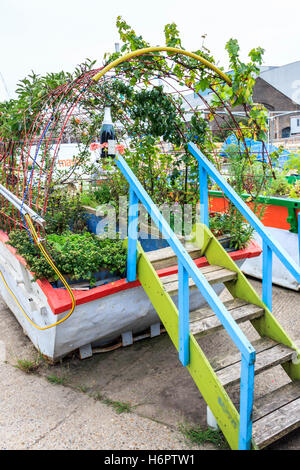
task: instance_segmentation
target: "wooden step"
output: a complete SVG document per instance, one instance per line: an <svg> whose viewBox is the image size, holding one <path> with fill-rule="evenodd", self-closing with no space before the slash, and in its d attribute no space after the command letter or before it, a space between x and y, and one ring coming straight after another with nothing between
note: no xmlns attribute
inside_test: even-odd
<svg viewBox="0 0 300 470"><path fill-rule="evenodd" d="M210 362L215 371L218 371L226 367L239 362L241 357L240 352L236 352L225 356L210 358ZM259 338L256 340L252 341L252 345L254 348L257 354L265 349L270 348L277 344L274 340L267 338Z"/></svg>
<svg viewBox="0 0 300 470"><path fill-rule="evenodd" d="M258 374L279 364L282 364L289 361L293 358L294 351L288 347L281 344L277 344L268 340L266 343L266 349L261 350L256 356L255 367L255 374ZM240 360L237 362L235 362L221 369L216 371L218 377L222 385L225 386L234 385L240 382L241 370L241 364ZM269 346L273 343L271 347Z"/></svg>
<svg viewBox="0 0 300 470"><path fill-rule="evenodd" d="M209 265L199 269L206 279L210 284L223 283L227 281L233 280L237 278L237 273L222 267L214 265ZM170 295L174 295L178 290L178 273L160 278L164 286L165 291L169 293ZM190 277L189 282L189 286L191 289L196 288L194 281Z"/></svg>
<svg viewBox="0 0 300 470"><path fill-rule="evenodd" d="M147 256L151 262L155 270L163 269L169 267L178 265L177 257L174 253L173 249L169 247L161 249L147 252ZM185 244L184 246L187 251L193 260L201 257L201 252L198 248L191 244Z"/></svg>
<svg viewBox="0 0 300 470"><path fill-rule="evenodd" d="M298 381L286 385L266 395L255 401L253 417L253 438L255 443L258 448L264 448L294 430L300 427L300 382Z"/></svg>
<svg viewBox="0 0 300 470"><path fill-rule="evenodd" d="M200 309L190 313L190 332L197 338L214 332L223 328L223 326L216 315L215 315L211 309L206 307L207 308ZM224 304L227 309L233 318L237 323L241 323L258 318L264 315L264 309L255 305L239 299L235 299Z"/></svg>

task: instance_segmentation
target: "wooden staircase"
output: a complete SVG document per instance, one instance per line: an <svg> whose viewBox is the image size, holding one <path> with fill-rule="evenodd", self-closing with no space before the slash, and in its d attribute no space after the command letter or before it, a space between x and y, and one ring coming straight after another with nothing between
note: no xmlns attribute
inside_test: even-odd
<svg viewBox="0 0 300 470"><path fill-rule="evenodd" d="M195 227L193 243L185 247L189 254L193 259L205 256L209 265L199 269L210 284L224 284L232 295L233 299L223 303L237 324L250 321L261 337L255 344L256 353L255 376L281 364L292 382L254 401L253 422L253 447L261 449L289 433L300 426L300 369L297 348L264 304L240 270L207 228L206 226L199 224ZM211 408L224 434L232 448L237 448L238 424L238 413L230 399L230 388L240 383L241 373L241 355L237 354L222 358L214 367L209 366L197 340L206 335L212 335L211 341L214 342L214 333L223 328L220 322L212 310L207 306L190 312L190 335L191 363L188 367L200 391ZM175 266L178 261L170 247L145 254L139 245L139 257L137 269L138 277L147 293L171 338L178 350L178 335L171 324L178 325L178 310L171 297L175 298L178 293L178 273L159 278L155 272L160 269ZM212 381L211 388L206 390L203 380ZM190 291L197 288L190 277L189 282ZM212 395L215 391L213 387L217 389L215 402L209 395L209 390ZM231 418L226 421L222 415L222 411Z"/></svg>

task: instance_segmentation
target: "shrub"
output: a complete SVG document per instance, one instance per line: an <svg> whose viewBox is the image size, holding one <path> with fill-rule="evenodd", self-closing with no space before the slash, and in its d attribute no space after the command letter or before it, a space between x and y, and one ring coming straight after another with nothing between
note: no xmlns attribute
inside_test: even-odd
<svg viewBox="0 0 300 470"><path fill-rule="evenodd" d="M65 275L69 275L72 279L77 280L82 278L89 280L92 286L95 280L94 273L103 268L108 270L113 273L124 274L126 269L126 251L121 240L100 239L93 234L86 232L82 234L75 234L70 232L66 232L60 235L52 234L47 237L47 247L50 255L61 273ZM30 270L35 273L36 278L46 278L50 280L57 280L57 276L44 258L40 256L39 250L30 240L26 231L15 230L10 233L10 239L9 244L16 248L19 254L24 257Z"/></svg>
<svg viewBox="0 0 300 470"><path fill-rule="evenodd" d="M270 184L270 191L272 195L277 196L283 196L289 194L290 190L291 187L286 178L283 174L276 174L276 179L272 179L272 180Z"/></svg>

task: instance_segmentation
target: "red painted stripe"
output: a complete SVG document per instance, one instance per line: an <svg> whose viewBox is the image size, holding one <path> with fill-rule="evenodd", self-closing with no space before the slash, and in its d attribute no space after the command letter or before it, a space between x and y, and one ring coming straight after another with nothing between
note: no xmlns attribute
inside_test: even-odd
<svg viewBox="0 0 300 470"><path fill-rule="evenodd" d="M140 281L128 282L125 278L111 283L85 291L74 291L73 290L77 305L81 305L125 290L140 286ZM50 307L54 314L59 314L65 312L72 307L69 294L65 289L54 289L50 283L50 282L45 279L36 281L47 298ZM262 250L256 241L252 240L248 247L244 249L229 253L230 257L235 260L250 258L258 256L261 254ZM177 273L178 271L178 265L171 267L162 269L157 271L157 274L161 277ZM20 256L16 254L16 250L9 245L6 245L9 250L22 264L26 266L26 261ZM195 264L199 267L207 266L208 263L205 257L194 260ZM0 230L0 242L5 244L9 239L8 235L4 232Z"/></svg>

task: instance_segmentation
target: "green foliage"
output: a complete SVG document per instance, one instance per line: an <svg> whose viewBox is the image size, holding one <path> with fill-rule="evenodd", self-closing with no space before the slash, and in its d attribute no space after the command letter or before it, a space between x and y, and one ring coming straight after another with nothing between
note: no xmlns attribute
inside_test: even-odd
<svg viewBox="0 0 300 470"><path fill-rule="evenodd" d="M105 404L112 407L118 414L125 413L129 413L132 411L132 407L130 403L118 401L111 400L111 399L106 397L98 391L93 397L96 401L100 401Z"/></svg>
<svg viewBox="0 0 300 470"><path fill-rule="evenodd" d="M246 224L243 218L240 213L236 210L234 206L230 205L227 213L221 214L215 214L210 217L210 229L215 236L230 235L229 247L237 250L242 249L246 247L253 234L254 229L248 224Z"/></svg>
<svg viewBox="0 0 300 470"><path fill-rule="evenodd" d="M19 82L16 91L17 98L0 104L0 134L2 138L4 137L9 141L19 141L25 138L26 133L32 124L37 112L45 102L49 93L59 86L65 84L72 79L72 75L63 71L56 73L50 73L42 77L36 74L32 71L29 75Z"/></svg>
<svg viewBox="0 0 300 470"><path fill-rule="evenodd" d="M167 97L161 85L150 90L143 90L135 94L133 98L133 104L131 108L131 118L135 121L135 125L139 127L139 131L141 131L145 134L149 134L155 138L162 137L165 142L171 142L179 146L181 142L178 131L178 127L180 123L177 116L177 111L175 106Z"/></svg>
<svg viewBox="0 0 300 470"><path fill-rule="evenodd" d="M181 42L179 31L176 24L174 23L170 23L172 24L167 24L164 29L165 34L166 44L169 47L177 47L181 49L183 48Z"/></svg>
<svg viewBox="0 0 300 470"><path fill-rule="evenodd" d="M266 207L258 202L259 195L263 193L267 194L268 190L268 179L266 175L266 170L263 163L255 160L256 156L251 156L250 162L246 154L240 151L237 145L231 145L226 149L229 176L228 181L237 194L241 196L246 193L251 195L247 202L252 202L252 210L260 219L262 216ZM217 214L211 217L210 227L215 235L230 234L230 246L236 249L240 249L245 247L251 238L253 233L253 229L250 225L246 223L243 217L233 204L228 199L228 208L224 214Z"/></svg>
<svg viewBox="0 0 300 470"><path fill-rule="evenodd" d="M235 127L235 123L236 121L239 125L246 126L248 125L248 120L244 118L240 118L236 116L235 115L235 120L234 122L233 118L229 117L226 122L220 122L218 128L214 133L213 137L216 142L223 142L231 135L232 135L234 127Z"/></svg>
<svg viewBox="0 0 300 470"><path fill-rule="evenodd" d="M284 196L289 194L291 187L291 186L283 173L277 173L276 175L276 179L272 178L269 187L270 193L275 196Z"/></svg>
<svg viewBox="0 0 300 470"><path fill-rule="evenodd" d="M187 143L191 141L197 144L203 153L215 163L213 155L217 154L215 145L208 130L208 122L196 110L192 110L190 123L186 123L182 98L168 94L163 87L151 81L152 77L173 79L180 85L189 88L197 93L210 88L217 93L210 106L212 111L209 119L213 120L218 109L226 110L228 115L224 121L223 127L233 127L239 140L250 136L260 138L265 137L266 123L266 115L263 107L253 105L252 96L255 79L262 61L263 49L252 49L249 54L250 60L247 64L239 59L239 46L236 40L231 39L226 46L232 70L233 87L227 86L219 76L212 77L212 71L194 59L181 55L167 54L172 60L168 59L165 54L157 52L120 64L118 68L125 80L116 79L110 86L109 95L114 118L121 120L127 115L132 121L122 121L131 140L130 145L125 154L126 160L156 203L177 201L183 204L197 201L198 193L197 163L187 150ZM123 44L121 52L129 52L149 45L119 16L116 24ZM165 42L167 46L184 49L180 34L175 23L165 25ZM127 192L127 186L123 178L114 177L114 181L109 182L112 198ZM214 64L214 59L207 48L203 46L194 52ZM245 112L245 119L236 119L231 112L231 108L240 104ZM170 143L173 147L165 157L159 148L161 140ZM108 62L118 57L114 54L105 56ZM245 155L240 155L240 161L244 159ZM219 135L216 140L221 140Z"/></svg>
<svg viewBox="0 0 300 470"><path fill-rule="evenodd" d="M34 361L19 359L17 362L17 363L16 367L22 371L28 374L31 373L36 372L39 367L39 363L38 361Z"/></svg>
<svg viewBox="0 0 300 470"><path fill-rule="evenodd" d="M262 56L264 52L263 48L252 49L249 54L251 61L247 64L242 62L239 57L239 52L240 48L236 39L230 39L227 43L225 47L228 53L230 65L233 71L232 78L232 88L231 86L232 93L230 98L232 106L241 105L245 103L253 105L252 97L253 85L254 87L256 77L259 73L259 66L262 62Z"/></svg>
<svg viewBox="0 0 300 470"><path fill-rule="evenodd" d="M95 198L93 193L87 192L82 192L80 195L80 202L82 206L87 206L93 208L97 208L98 204L99 205Z"/></svg>
<svg viewBox="0 0 300 470"><path fill-rule="evenodd" d="M120 37L124 43L121 49L122 52L128 52L147 47L150 45L143 40L142 36L137 36L134 30L123 20L121 16L119 16L116 23L117 27Z"/></svg>
<svg viewBox="0 0 300 470"><path fill-rule="evenodd" d="M55 385L65 385L66 381L67 383L67 378L65 377L59 377L54 374L47 376L48 383L49 382Z"/></svg>
<svg viewBox="0 0 300 470"><path fill-rule="evenodd" d="M220 431L214 430L209 428L203 431L200 426L194 426L196 427L181 425L179 429L189 442L193 444L201 445L208 442L213 444L219 448L228 448L227 444L224 437Z"/></svg>
<svg viewBox="0 0 300 470"><path fill-rule="evenodd" d="M213 106L222 108L225 106L232 117L230 109L238 106L242 106L249 124L239 132L237 134L238 139L242 140L246 137L251 136L255 139L261 140L265 142L267 139L267 112L263 105L255 105L253 102L253 89L255 84L255 80L260 71L259 67L262 63L262 59L264 51L261 47L253 49L249 52L250 62L246 63L242 62L239 56L239 45L237 39L230 39L227 43L225 47L228 53L229 57L230 66L232 70L230 77L232 81L232 86L225 84L220 84L215 88L217 96L213 101Z"/></svg>
<svg viewBox="0 0 300 470"><path fill-rule="evenodd" d="M108 204L112 204L115 202L112 193L112 180L110 184L106 182L101 184L95 188L94 188L89 191L83 191L80 195L80 201L81 205L96 208L100 205Z"/></svg>
<svg viewBox="0 0 300 470"><path fill-rule="evenodd" d="M108 398L104 398L106 399L103 399L103 403L110 406L115 410L117 414L126 413L130 413L131 411L131 406L129 403L117 401L114 401Z"/></svg>
<svg viewBox="0 0 300 470"><path fill-rule="evenodd" d="M293 154L290 155L290 156L286 163L285 162L284 169L286 171L293 170L297 172L298 175L300 175L300 152Z"/></svg>
<svg viewBox="0 0 300 470"><path fill-rule="evenodd" d="M85 279L89 280L92 286L95 281L94 273L103 269L106 269L113 273L124 274L126 269L126 251L121 240L101 239L90 233L76 234L70 232L66 232L60 235L52 234L47 237L47 247L52 258L58 268L62 274L70 276L71 280ZM57 280L58 278L44 258L40 256L39 250L31 243L26 231L15 230L10 233L10 239L9 244L15 247L20 255L24 257L30 270L35 273L36 277L40 279L45 278L52 280Z"/></svg>
<svg viewBox="0 0 300 470"><path fill-rule="evenodd" d="M290 185L290 188L289 197L293 199L300 199L300 181L298 181L294 184L296 185Z"/></svg>
<svg viewBox="0 0 300 470"><path fill-rule="evenodd" d="M81 232L86 230L86 221L84 217L84 212L80 195L71 191L61 190L58 189L50 194L48 201L47 211L44 217L46 221L46 230L47 234L60 234L68 230L72 229L73 232Z"/></svg>

